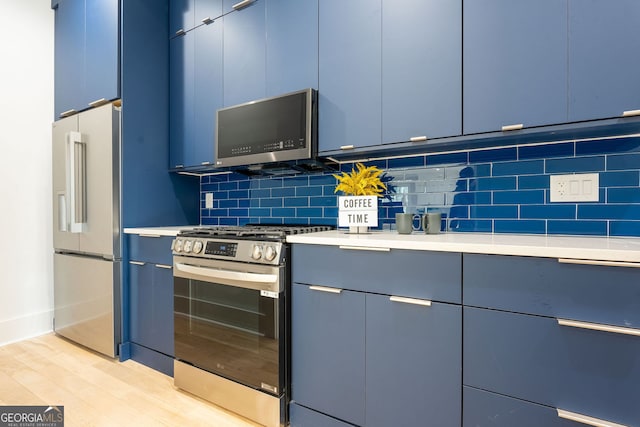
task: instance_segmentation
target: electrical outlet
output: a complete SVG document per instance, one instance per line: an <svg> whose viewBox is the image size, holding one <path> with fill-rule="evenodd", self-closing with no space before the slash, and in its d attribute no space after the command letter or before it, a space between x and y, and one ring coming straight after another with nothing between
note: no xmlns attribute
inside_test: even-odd
<svg viewBox="0 0 640 427"><path fill-rule="evenodd" d="M208 209L213 209L213 193L205 193L205 208Z"/></svg>
<svg viewBox="0 0 640 427"><path fill-rule="evenodd" d="M599 173L591 173L587 174L550 175L550 202L588 202L592 201L597 202L599 199Z"/></svg>

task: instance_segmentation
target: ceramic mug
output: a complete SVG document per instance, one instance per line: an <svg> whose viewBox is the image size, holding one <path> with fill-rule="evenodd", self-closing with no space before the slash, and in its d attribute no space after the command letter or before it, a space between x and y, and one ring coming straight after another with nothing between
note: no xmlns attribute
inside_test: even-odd
<svg viewBox="0 0 640 427"><path fill-rule="evenodd" d="M395 217L397 233L402 234L411 234L412 231L416 231L420 229L420 227L414 227L414 218L418 218L421 223L422 221L419 215L415 215L410 213L396 213Z"/></svg>
<svg viewBox="0 0 640 427"><path fill-rule="evenodd" d="M431 213L426 213L422 218L421 224L423 229L426 234L437 234L441 232L441 225L442 217L440 212L433 212Z"/></svg>

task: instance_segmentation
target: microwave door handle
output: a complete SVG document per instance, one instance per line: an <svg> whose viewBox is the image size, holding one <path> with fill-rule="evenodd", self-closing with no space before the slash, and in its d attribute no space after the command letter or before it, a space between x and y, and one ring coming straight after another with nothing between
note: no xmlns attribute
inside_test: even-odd
<svg viewBox="0 0 640 427"><path fill-rule="evenodd" d="M86 164L85 145L82 140L82 134L79 132L69 132L67 135L66 160L66 192L69 202L65 204L70 232L75 233L80 233L84 231L84 225L86 214L86 199L85 195L86 191Z"/></svg>
<svg viewBox="0 0 640 427"><path fill-rule="evenodd" d="M175 263L176 269L181 272L211 279L229 280L244 283L244 287L252 289L263 289L265 286L251 286L252 284L257 285L257 284L270 285L277 283L278 275L276 274L271 274L253 273L215 269L200 267L182 263Z"/></svg>

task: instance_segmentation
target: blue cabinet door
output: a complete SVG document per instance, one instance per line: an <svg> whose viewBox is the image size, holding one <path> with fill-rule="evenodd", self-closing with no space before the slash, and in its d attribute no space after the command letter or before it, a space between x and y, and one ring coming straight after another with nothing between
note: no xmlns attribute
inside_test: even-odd
<svg viewBox="0 0 640 427"><path fill-rule="evenodd" d="M637 404L637 397L640 393L640 337L613 332L607 332L560 324L556 319L552 318L476 308L464 307L463 384L559 409L625 425L640 425L640 408Z"/></svg>
<svg viewBox="0 0 640 427"><path fill-rule="evenodd" d="M301 404L336 418L358 425L364 425L365 397L365 297L362 293L347 291L333 293L317 290L305 285L295 284L292 287L292 369L291 380L292 399Z"/></svg>
<svg viewBox="0 0 640 427"><path fill-rule="evenodd" d="M381 28L382 10L381 0L321 0L319 4L319 97L318 104L319 126L319 152L337 150L343 147L352 145L356 147L377 145L381 144L381 120L382 116L381 73L382 60L381 45L382 30Z"/></svg>
<svg viewBox="0 0 640 427"><path fill-rule="evenodd" d="M585 427L583 424L559 418L555 409L549 407L477 389L472 387L464 386L463 391L464 408L463 413L463 427L568 427Z"/></svg>
<svg viewBox="0 0 640 427"><path fill-rule="evenodd" d="M224 61L224 106L230 106L266 97L265 62L266 37L265 32L265 0L257 0L246 7L230 13L224 16L224 45L223 49ZM225 0L225 9L228 3L236 3Z"/></svg>
<svg viewBox="0 0 640 427"><path fill-rule="evenodd" d="M195 94L194 79L194 37L192 31L181 36L171 39L169 45L170 51L169 114L170 120L169 124L170 146L170 168L181 168L189 165L190 158L189 147L193 145L194 99Z"/></svg>
<svg viewBox="0 0 640 427"><path fill-rule="evenodd" d="M382 16L382 143L406 141L413 137L422 136L434 138L461 134L462 123L462 0L425 0L418 2L411 0L383 0Z"/></svg>
<svg viewBox="0 0 640 427"><path fill-rule="evenodd" d="M142 265L129 263L130 290L130 337L132 342L172 357L174 356L173 316L173 280L172 269L168 266L146 262Z"/></svg>
<svg viewBox="0 0 640 427"><path fill-rule="evenodd" d="M463 0L463 133L468 134L501 130L502 126L522 124L526 127L567 122L567 0L515 1L509 0Z"/></svg>
<svg viewBox="0 0 640 427"><path fill-rule="evenodd" d="M85 80L84 105L86 109L92 103L101 99L112 100L120 97L119 70L119 15L119 0L86 0L85 56Z"/></svg>
<svg viewBox="0 0 640 427"><path fill-rule="evenodd" d="M290 427L352 427L352 425L343 422L294 403L290 403Z"/></svg>
<svg viewBox="0 0 640 427"><path fill-rule="evenodd" d="M55 53L54 65L55 69L54 77L55 81L55 117L59 118L62 113L72 109L80 110L83 103L84 83L84 72L83 68L84 56L84 19L85 11L84 0L66 0L59 3L55 12L55 41L54 45Z"/></svg>
<svg viewBox="0 0 640 427"><path fill-rule="evenodd" d="M194 66L194 98L192 131L194 139L186 144L193 146L188 150L189 156L185 161L187 165L215 165L214 145L216 116L216 110L223 106L223 34L222 19L218 19L209 24L198 28L192 32L195 39Z"/></svg>
<svg viewBox="0 0 640 427"><path fill-rule="evenodd" d="M194 27L195 17L195 0L169 0L169 37L173 37L182 32L186 32Z"/></svg>
<svg viewBox="0 0 640 427"><path fill-rule="evenodd" d="M270 97L310 87L318 89L318 0L279 0L266 2L266 96Z"/></svg>
<svg viewBox="0 0 640 427"><path fill-rule="evenodd" d="M391 300L389 296L384 295L366 294L366 427L405 426L425 425L424 421L429 419L429 425L459 427L461 422L461 350L462 310L460 306L437 303L433 303L429 306Z"/></svg>
<svg viewBox="0 0 640 427"><path fill-rule="evenodd" d="M569 0L569 80L569 121L576 121L620 116L624 111L640 109L640 87L637 83L637 79L640 74L640 38L638 34L638 24L640 20L640 2L633 0Z"/></svg>
<svg viewBox="0 0 640 427"><path fill-rule="evenodd" d="M119 29L120 17L119 0L97 0L93 1L77 0L66 0L58 3L55 14L55 118L70 110L79 111L89 108L91 103L102 99L110 100L120 98L120 77Z"/></svg>

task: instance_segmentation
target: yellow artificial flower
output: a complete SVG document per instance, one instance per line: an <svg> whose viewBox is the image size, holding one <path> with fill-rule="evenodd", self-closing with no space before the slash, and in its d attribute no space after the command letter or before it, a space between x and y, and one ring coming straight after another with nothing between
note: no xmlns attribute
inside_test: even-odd
<svg viewBox="0 0 640 427"><path fill-rule="evenodd" d="M374 195L380 197L387 188L380 178L382 171L375 166L366 167L361 163L356 163L357 171L354 169L349 173L344 172L340 175L333 175L339 182L333 193L340 191L347 195L362 196L369 196Z"/></svg>

